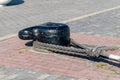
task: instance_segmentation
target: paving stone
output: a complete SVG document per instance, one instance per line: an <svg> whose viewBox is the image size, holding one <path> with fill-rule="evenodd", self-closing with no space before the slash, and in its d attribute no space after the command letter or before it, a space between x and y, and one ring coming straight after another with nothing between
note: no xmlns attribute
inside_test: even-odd
<svg viewBox="0 0 120 80"><path fill-rule="evenodd" d="M41 75L36 79L39 80L45 80L46 79L51 75L47 74L43 74L45 75Z"/></svg>
<svg viewBox="0 0 120 80"><path fill-rule="evenodd" d="M64 76L60 77L55 80L76 80L76 79Z"/></svg>
<svg viewBox="0 0 120 80"><path fill-rule="evenodd" d="M8 75L5 77L1 79L5 80L12 80L20 75L16 74L12 74L8 76Z"/></svg>
<svg viewBox="0 0 120 80"><path fill-rule="evenodd" d="M9 75L13 74L13 75L21 72L23 70L21 69L17 69L10 67L3 66L3 68L0 72L3 71L4 73L2 74Z"/></svg>
<svg viewBox="0 0 120 80"><path fill-rule="evenodd" d="M40 23L52 21L56 22L60 22L66 20L80 16L95 12L103 10L110 8L115 7L120 5L120 1L118 0L109 0L109 4L105 4L108 3L108 0L91 0L93 1L87 0L57 0L59 1L54 0L50 1L50 0L17 0L18 2L23 1L25 2L18 3L16 3L20 5L13 5L1 8L0 9L0 37L2 37L13 34L17 33L20 29L31 26L40 24ZM15 0L11 0L14 1L15 3ZM85 22L84 24L86 24Z"/></svg>
<svg viewBox="0 0 120 80"><path fill-rule="evenodd" d="M55 75L51 75L42 80L55 80L59 77L61 76Z"/></svg>
<svg viewBox="0 0 120 80"><path fill-rule="evenodd" d="M77 32L82 33L83 33L95 35L99 35L110 36L120 37L120 16L119 12L120 14L120 9L116 9L118 10L115 10L104 13L93 16L83 19L73 22L67 23L72 27L70 27L72 32L79 33Z"/></svg>
<svg viewBox="0 0 120 80"><path fill-rule="evenodd" d="M0 63L1 65L0 69L1 79L8 79L13 78L14 80L18 79L18 80L22 78L23 79L31 79L35 78L37 80L42 80L39 78L46 79L53 79L55 78L51 77L52 74L56 74L55 77L56 79L56 75L60 75L69 76L68 78L69 78L73 79L70 77L79 78L85 80L90 79L95 80L97 79L102 80L106 80L108 77L109 75L109 79L107 80L119 80L120 76L119 71L120 73L120 64L116 62L104 59L98 58L100 59L84 56L71 56L56 54L52 54L41 52L31 52L29 47L26 47L25 44L28 41L24 41L17 38L19 37L14 37L4 41L0 41ZM76 33L72 33L70 37L74 39L78 42L83 44L100 45L104 45L109 46L116 45L120 44L120 38L107 36L90 35L86 34ZM120 55L120 51L119 50L117 51L111 51L112 53ZM4 65L9 66L13 67L13 68L11 68L3 66ZM19 68L14 70L14 66ZM19 51L22 49L22 52ZM29 69L30 70L25 70L25 69ZM45 73L49 73L50 74L45 74ZM35 70L35 71L31 71L31 70ZM39 72L35 72L37 71L41 71ZM39 73L42 72L43 74ZM98 67L101 66L101 68ZM25 68L23 69L20 68ZM6 72L9 71L8 73ZM36 77L33 76L35 75ZM17 76L16 74L17 72ZM16 44L13 44L14 43ZM10 69L12 70L9 70ZM24 77L21 77L22 76Z"/></svg>
<svg viewBox="0 0 120 80"><path fill-rule="evenodd" d="M56 80L59 76L60 80L66 80L64 79L69 80L76 80L76 79L63 76L49 74L38 72L33 71L24 69L17 68L13 67L4 66L0 67L3 68L1 72L0 70L1 75L0 73L0 79L3 80ZM64 78L61 78L62 77Z"/></svg>

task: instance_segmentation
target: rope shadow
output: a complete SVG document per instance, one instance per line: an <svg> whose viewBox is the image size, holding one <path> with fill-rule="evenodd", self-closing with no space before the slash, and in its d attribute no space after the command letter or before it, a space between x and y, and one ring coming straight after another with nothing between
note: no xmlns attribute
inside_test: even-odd
<svg viewBox="0 0 120 80"><path fill-rule="evenodd" d="M33 45L33 41L28 41L30 42L26 42L25 45L25 46L30 47L34 46Z"/></svg>
<svg viewBox="0 0 120 80"><path fill-rule="evenodd" d="M11 2L6 5L8 6L12 6L19 5L24 3L24 0L11 0Z"/></svg>
<svg viewBox="0 0 120 80"><path fill-rule="evenodd" d="M114 62L116 61L113 62L110 60L100 57L99 58L95 57L87 56L82 54L82 53L79 55L66 53L57 53L59 54L66 55L74 57L86 59L91 61L98 62L103 62L117 67L120 68L120 62Z"/></svg>

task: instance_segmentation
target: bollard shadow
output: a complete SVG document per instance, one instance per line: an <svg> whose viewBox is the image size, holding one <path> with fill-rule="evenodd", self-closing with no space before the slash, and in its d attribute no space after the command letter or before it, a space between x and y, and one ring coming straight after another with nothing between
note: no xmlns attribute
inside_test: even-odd
<svg viewBox="0 0 120 80"><path fill-rule="evenodd" d="M33 41L28 41L30 42L26 42L25 45L25 46L30 47L34 46L33 45Z"/></svg>
<svg viewBox="0 0 120 80"><path fill-rule="evenodd" d="M11 2L6 5L8 6L12 6L19 5L24 3L24 0L11 0Z"/></svg>

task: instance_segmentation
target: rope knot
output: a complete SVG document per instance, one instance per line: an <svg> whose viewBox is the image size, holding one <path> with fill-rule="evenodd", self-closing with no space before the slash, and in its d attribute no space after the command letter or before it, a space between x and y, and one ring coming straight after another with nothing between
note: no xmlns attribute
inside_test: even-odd
<svg viewBox="0 0 120 80"><path fill-rule="evenodd" d="M99 57L101 53L103 53L104 50L101 49L101 47L96 47L92 49L91 49L90 53L87 55L95 57Z"/></svg>

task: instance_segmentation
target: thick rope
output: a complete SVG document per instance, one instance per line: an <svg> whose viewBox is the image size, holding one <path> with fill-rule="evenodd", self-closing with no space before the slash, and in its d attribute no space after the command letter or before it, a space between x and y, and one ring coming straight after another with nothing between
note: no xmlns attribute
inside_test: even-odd
<svg viewBox="0 0 120 80"><path fill-rule="evenodd" d="M79 55L83 53L88 55L91 56L95 57L104 56L104 57L118 61L120 61L120 56L111 54L105 53L106 50L111 50L120 49L120 47L118 46L109 46L111 47L103 46L96 46L92 45L80 44L75 41L72 39L71 40L71 47L68 47L56 45L45 43L40 42L38 41L34 41L33 43L33 47L39 49L43 49L56 52L61 52L71 54L79 54Z"/></svg>

